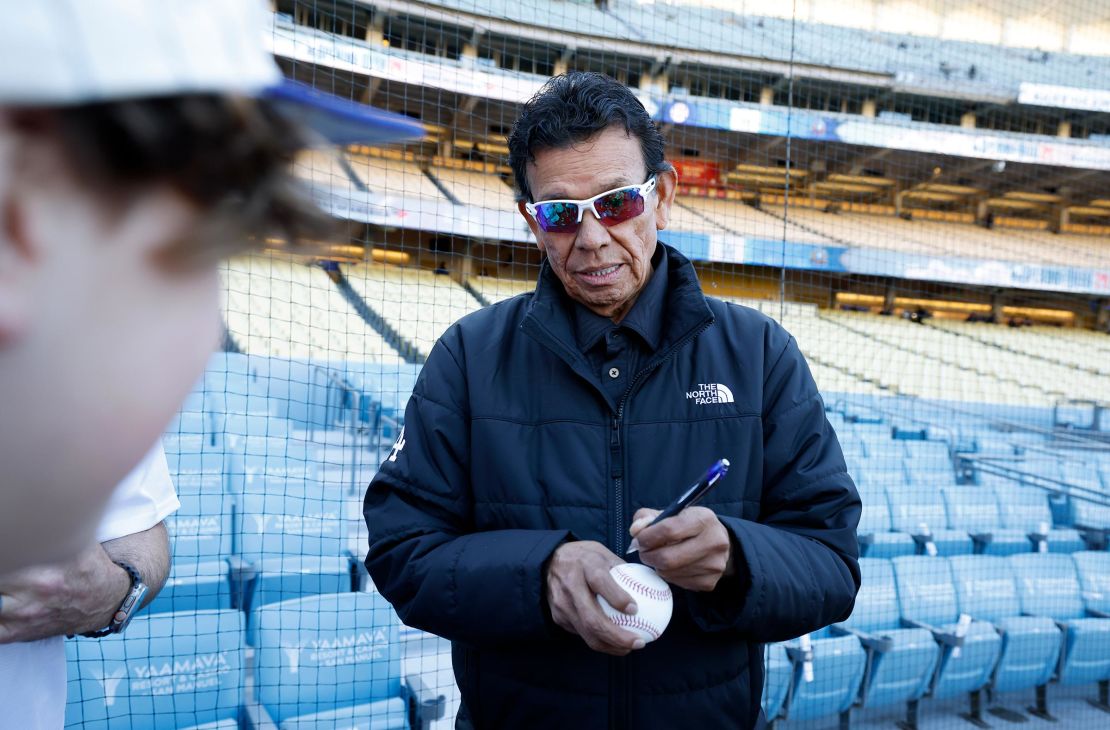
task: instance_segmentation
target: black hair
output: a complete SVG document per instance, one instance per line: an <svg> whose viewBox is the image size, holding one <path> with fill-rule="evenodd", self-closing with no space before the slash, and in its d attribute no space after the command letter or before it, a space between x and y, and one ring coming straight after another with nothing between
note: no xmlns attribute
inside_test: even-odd
<svg viewBox="0 0 1110 730"><path fill-rule="evenodd" d="M629 88L612 78L601 73L572 71L552 78L524 106L508 138L509 158L521 200L534 202L526 177L526 168L539 150L563 148L586 139L613 125L619 125L630 135L639 140L647 174L656 174L672 169L664 157L664 139L642 104Z"/></svg>

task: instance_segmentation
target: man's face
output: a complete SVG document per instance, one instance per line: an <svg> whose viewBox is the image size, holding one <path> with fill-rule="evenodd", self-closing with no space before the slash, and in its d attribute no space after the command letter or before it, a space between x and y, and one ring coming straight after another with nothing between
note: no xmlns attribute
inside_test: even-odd
<svg viewBox="0 0 1110 730"><path fill-rule="evenodd" d="M21 517L17 525L5 524L6 540L15 530L28 546L45 534L52 540L36 562L59 558L92 536L100 510L111 491L153 445L199 375L219 338L217 263L181 271L166 266L156 255L169 243L193 230L201 214L176 192L159 186L113 195L110 191L92 190L73 175L59 146L45 135L23 135L0 122L0 404L0 463L5 464L0 490L9 490L9 514ZM0 572L13 567L0 558Z"/></svg>
<svg viewBox="0 0 1110 730"><path fill-rule="evenodd" d="M674 194L676 178L673 172L659 173L656 190L646 196L644 212L640 215L607 228L589 210L585 211L577 231L569 233L550 233L543 231L521 204L520 210L569 296L594 312L619 322L627 313L652 274L651 262L657 243L657 231L665 228ZM617 126L611 126L582 142L563 148L539 150L526 170L534 201L585 199L616 188L643 184L648 177L639 141Z"/></svg>

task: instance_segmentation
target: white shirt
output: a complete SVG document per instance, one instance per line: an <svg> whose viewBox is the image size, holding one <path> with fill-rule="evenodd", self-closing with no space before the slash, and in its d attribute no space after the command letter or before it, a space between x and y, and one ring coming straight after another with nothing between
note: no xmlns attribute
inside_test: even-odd
<svg viewBox="0 0 1110 730"><path fill-rule="evenodd" d="M64 639L60 636L37 641L0 646L0 705L3 715L1 726L25 730L60 730L64 724L67 678ZM160 442L116 488L98 528L97 540L101 542L144 531L156 525L180 507L169 473L165 455Z"/></svg>

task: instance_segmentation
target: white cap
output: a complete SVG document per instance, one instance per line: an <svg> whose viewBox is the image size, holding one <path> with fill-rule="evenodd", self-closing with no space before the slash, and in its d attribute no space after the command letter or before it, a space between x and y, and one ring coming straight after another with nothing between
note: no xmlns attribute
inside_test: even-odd
<svg viewBox="0 0 1110 730"><path fill-rule="evenodd" d="M63 106L138 97L168 96L195 93L237 94L275 98L303 122L323 127L320 131L333 142L376 141L423 136L423 127L413 120L318 92L286 80L264 43L264 35L271 26L264 0L0 0L0 49L4 49L0 70L0 106Z"/></svg>

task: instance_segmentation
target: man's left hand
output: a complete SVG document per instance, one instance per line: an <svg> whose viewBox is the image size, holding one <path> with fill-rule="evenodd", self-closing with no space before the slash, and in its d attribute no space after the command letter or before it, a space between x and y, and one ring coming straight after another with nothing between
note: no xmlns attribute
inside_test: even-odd
<svg viewBox="0 0 1110 730"><path fill-rule="evenodd" d="M0 644L30 641L66 634L74 634L97 630L106 627L130 589L130 580L127 573L112 561L100 544L91 547L67 563L28 568L0 578Z"/></svg>
<svg viewBox="0 0 1110 730"><path fill-rule="evenodd" d="M722 577L733 573L730 535L713 511L703 507L690 507L652 527L647 526L660 511L643 508L635 513L630 533L638 542L641 561L654 569L668 583L693 591L712 591Z"/></svg>

